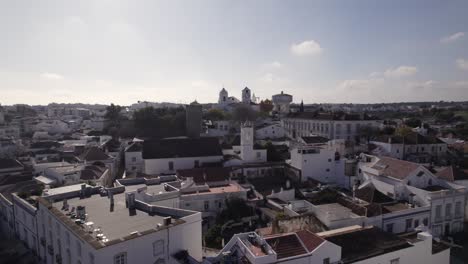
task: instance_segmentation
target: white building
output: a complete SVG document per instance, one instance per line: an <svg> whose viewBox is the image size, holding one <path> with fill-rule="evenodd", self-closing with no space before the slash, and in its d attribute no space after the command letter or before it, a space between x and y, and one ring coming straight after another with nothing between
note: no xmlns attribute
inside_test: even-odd
<svg viewBox="0 0 468 264"><path fill-rule="evenodd" d="M59 119L45 119L47 120L43 120L36 124L35 129L35 131L39 131L46 132L53 134L59 134L70 133L71 131L69 124Z"/></svg>
<svg viewBox="0 0 468 264"><path fill-rule="evenodd" d="M254 138L255 134L254 133L253 124L249 122L245 122L247 123L242 124L241 129L240 141L239 152L240 150L239 156L244 163L255 162L259 163L266 162L267 158L265 149L254 149Z"/></svg>
<svg viewBox="0 0 468 264"><path fill-rule="evenodd" d="M206 259L207 263L250 263L255 264L278 263L361 263L381 263L400 264L423 263L431 264L450 263L450 248L440 243L433 241L432 236L426 232L421 232L409 236L405 235L397 236L393 234L384 232L374 227L367 227L353 226L345 228L332 230L315 234L305 230L294 232L261 236L255 233L244 233L235 235L226 245L217 256Z"/></svg>
<svg viewBox="0 0 468 264"><path fill-rule="evenodd" d="M422 163L428 163L436 161L447 156L447 144L438 138L429 136L425 136L415 132L403 137L399 136L383 136L370 141L370 143L379 147L372 152L379 155L389 156L394 158L407 160Z"/></svg>
<svg viewBox="0 0 468 264"><path fill-rule="evenodd" d="M132 190L125 192L125 186L108 189L101 189L83 185L77 189L72 186L65 187L61 190L43 197L32 197L25 199L13 194L14 232L26 245L38 255L42 263L117 263L178 263L185 260L202 261L201 234L201 213L146 203L136 198L136 191ZM99 194L100 191L108 194L104 196Z"/></svg>
<svg viewBox="0 0 468 264"><path fill-rule="evenodd" d="M207 259L208 263L241 263L246 261L253 264L278 263L337 263L341 258L341 253L339 247L316 235L308 231L299 231L294 233L277 234L263 237L253 232L234 235L222 250L218 256Z"/></svg>
<svg viewBox="0 0 468 264"><path fill-rule="evenodd" d="M261 125L255 127L255 137L257 140L266 139L275 139L284 138L285 136L285 132L283 127L280 122L273 122L271 123L265 123Z"/></svg>
<svg viewBox="0 0 468 264"><path fill-rule="evenodd" d="M319 233L316 234L341 248L341 263L349 263L370 264L379 263L400 264L423 263L429 264L446 263L450 263L450 247L440 243L435 242L430 234L426 232L420 232L416 234L403 234L398 236L390 233L384 232L377 228L373 227L368 227L355 226L345 228L332 230Z"/></svg>
<svg viewBox="0 0 468 264"><path fill-rule="evenodd" d="M142 155L142 143L140 142L133 142L125 149L124 153L125 169L127 173L136 172L143 172L144 170L144 161Z"/></svg>
<svg viewBox="0 0 468 264"><path fill-rule="evenodd" d="M345 159L342 158L339 152L340 148L339 144L327 140L321 137L305 137L301 140L306 140L307 144L296 144L290 148L291 157L289 163L293 167L301 171L301 180L304 181L311 179L324 183L331 184L337 184L341 186L346 185L342 181L345 179L344 174Z"/></svg>
<svg viewBox="0 0 468 264"><path fill-rule="evenodd" d="M218 139L209 137L193 138L188 138L183 137L179 138L172 138L150 141L144 141L142 155L144 162L144 173L149 175L172 174L181 169L189 169L198 167L202 167L206 164L215 163L220 163L223 159L223 154Z"/></svg>
<svg viewBox="0 0 468 264"><path fill-rule="evenodd" d="M18 126L11 124L9 125L0 125L0 138L10 138L19 139L20 137L20 129Z"/></svg>
<svg viewBox="0 0 468 264"><path fill-rule="evenodd" d="M290 111L290 105L293 99L292 95L286 94L285 94L282 90L280 94L273 95L272 97L273 107L274 105L273 111L282 114L288 114Z"/></svg>
<svg viewBox="0 0 468 264"><path fill-rule="evenodd" d="M245 104L250 105L252 101L251 100L252 96L251 91L248 87L245 87L242 91L242 103Z"/></svg>
<svg viewBox="0 0 468 264"><path fill-rule="evenodd" d="M465 207L466 187L451 183L436 176L425 167L419 164L387 157L378 157L362 154L360 163L358 166L358 176L360 180L364 184L369 181L383 193L396 200L405 200L420 206L430 206L431 214L431 219L429 219L429 227L435 237L441 236L463 231L463 224Z"/></svg>
<svg viewBox="0 0 468 264"><path fill-rule="evenodd" d="M331 140L336 139L341 139L355 141L360 137L361 128L368 127L378 128L379 124L376 120L364 114L360 115L356 114L334 113L324 113L302 112L291 114L282 120L287 136L294 139L304 136L316 135L328 138Z"/></svg>

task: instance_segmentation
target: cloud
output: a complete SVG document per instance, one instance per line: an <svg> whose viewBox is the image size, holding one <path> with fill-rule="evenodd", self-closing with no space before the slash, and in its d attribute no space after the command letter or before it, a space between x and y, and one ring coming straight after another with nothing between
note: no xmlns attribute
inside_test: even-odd
<svg viewBox="0 0 468 264"><path fill-rule="evenodd" d="M458 40L464 36L465 34L465 32L458 32L451 35L443 37L440 41L441 43L445 44L452 43Z"/></svg>
<svg viewBox="0 0 468 264"><path fill-rule="evenodd" d="M464 88L468 88L468 81L458 81L454 83L454 86L457 87Z"/></svg>
<svg viewBox="0 0 468 264"><path fill-rule="evenodd" d="M297 56L306 56L317 55L321 53L322 53L323 49L321 48L320 44L313 40L307 40L297 44L295 42L290 48L292 53Z"/></svg>
<svg viewBox="0 0 468 264"><path fill-rule="evenodd" d="M261 77L260 80L264 82L272 82L277 78L271 73L267 73Z"/></svg>
<svg viewBox="0 0 468 264"><path fill-rule="evenodd" d="M51 80L61 80L65 78L61 75L56 73L51 73L48 72L40 74L40 77L44 79Z"/></svg>
<svg viewBox="0 0 468 264"><path fill-rule="evenodd" d="M417 67L411 66L400 66L396 68L392 68L388 69L384 72L384 76L388 78L401 78L410 76L416 74L418 71Z"/></svg>
<svg viewBox="0 0 468 264"><path fill-rule="evenodd" d="M195 80L191 82L191 86L195 88L202 88L209 87L210 85L208 81L202 80Z"/></svg>
<svg viewBox="0 0 468 264"><path fill-rule="evenodd" d="M460 58L456 60L456 63L459 68L463 70L468 70L468 60L467 60Z"/></svg>
<svg viewBox="0 0 468 264"><path fill-rule="evenodd" d="M384 83L384 79L380 78L375 79L369 78L371 79L353 79L345 80L339 83L338 86L339 90L349 91L349 89L358 90L367 90L380 86Z"/></svg>
<svg viewBox="0 0 468 264"><path fill-rule="evenodd" d="M428 81L411 82L406 84L407 88L419 90L421 89L425 89L434 88L437 83L436 81L430 80L426 80Z"/></svg>
<svg viewBox="0 0 468 264"><path fill-rule="evenodd" d="M276 61L272 61L274 62L264 64L265 67L268 68L272 68L277 69L283 67L283 66L280 62Z"/></svg>

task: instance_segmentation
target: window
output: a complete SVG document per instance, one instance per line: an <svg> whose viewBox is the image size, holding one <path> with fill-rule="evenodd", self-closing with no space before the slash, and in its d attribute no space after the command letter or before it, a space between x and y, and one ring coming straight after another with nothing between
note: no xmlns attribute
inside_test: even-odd
<svg viewBox="0 0 468 264"><path fill-rule="evenodd" d="M204 209L207 210L209 209L209 201L205 201L204 204Z"/></svg>
<svg viewBox="0 0 468 264"><path fill-rule="evenodd" d="M429 179L428 181L428 185L432 185L432 179Z"/></svg>
<svg viewBox="0 0 468 264"><path fill-rule="evenodd" d="M256 152L256 156L257 158L261 158L261 152Z"/></svg>
<svg viewBox="0 0 468 264"><path fill-rule="evenodd" d="M70 244L70 235L67 231L65 234L66 236L66 241L68 247Z"/></svg>
<svg viewBox="0 0 468 264"><path fill-rule="evenodd" d="M336 124L336 134L341 134L341 124Z"/></svg>
<svg viewBox="0 0 468 264"><path fill-rule="evenodd" d="M323 260L323 264L330 264L330 258L326 258L324 259Z"/></svg>
<svg viewBox="0 0 468 264"><path fill-rule="evenodd" d="M388 224L386 226L386 231L390 233L393 233L393 228L394 224L392 223Z"/></svg>
<svg viewBox="0 0 468 264"><path fill-rule="evenodd" d="M423 220L423 224L426 226L428 226L428 218L424 218Z"/></svg>
<svg viewBox="0 0 468 264"><path fill-rule="evenodd" d="M195 160L194 163L194 167L197 168L199 167L199 160Z"/></svg>
<svg viewBox="0 0 468 264"><path fill-rule="evenodd" d="M412 219L406 219L406 231L410 230L412 227Z"/></svg>
<svg viewBox="0 0 468 264"><path fill-rule="evenodd" d="M95 263L95 259L94 254L90 253L89 254L89 258L90 262L89 260L90 264L94 264Z"/></svg>
<svg viewBox="0 0 468 264"><path fill-rule="evenodd" d="M436 213L435 218L437 219L441 218L441 213L442 207L441 205L437 205L436 208Z"/></svg>
<svg viewBox="0 0 468 264"><path fill-rule="evenodd" d="M461 208L461 202L459 201L455 203L455 216L458 217L462 215Z"/></svg>
<svg viewBox="0 0 468 264"><path fill-rule="evenodd" d="M390 260L390 264L399 264L399 258L394 259Z"/></svg>
<svg viewBox="0 0 468 264"><path fill-rule="evenodd" d="M446 218L451 218L452 214L452 204L448 203L446 206L445 210L445 214Z"/></svg>
<svg viewBox="0 0 468 264"><path fill-rule="evenodd" d="M414 226L415 228L419 226L419 219L416 219L414 222Z"/></svg>
<svg viewBox="0 0 468 264"><path fill-rule="evenodd" d="M332 160L333 159L328 159L328 162L331 162Z"/></svg>
<svg viewBox="0 0 468 264"><path fill-rule="evenodd" d="M153 255L155 256L159 256L163 254L164 254L164 240L158 240L153 243Z"/></svg>
<svg viewBox="0 0 468 264"><path fill-rule="evenodd" d="M168 161L168 166L169 170L173 170L174 168L174 164L171 160L169 163Z"/></svg>
<svg viewBox="0 0 468 264"><path fill-rule="evenodd" d="M114 256L114 264L126 264L127 262L127 253L125 252L121 252L123 253L120 253Z"/></svg>
<svg viewBox="0 0 468 264"><path fill-rule="evenodd" d="M79 256L81 256L81 245L80 241L76 240L77 254Z"/></svg>

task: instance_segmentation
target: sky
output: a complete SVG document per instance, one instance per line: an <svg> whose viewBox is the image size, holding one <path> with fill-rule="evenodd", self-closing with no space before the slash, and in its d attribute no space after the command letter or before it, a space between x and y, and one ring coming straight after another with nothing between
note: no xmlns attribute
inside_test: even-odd
<svg viewBox="0 0 468 264"><path fill-rule="evenodd" d="M295 102L314 103L382 103L410 101L468 100L468 1L397 0L391 1L360 0L334 1L280 1L169 0L165 1L149 0L113 0L47 1L0 0L0 104L7 105L21 103L31 104L66 103L113 103L127 105L140 101L187 103L196 100L203 103L217 102L219 90L224 86L231 96L241 98L241 90L247 86L262 100L282 91L293 95Z"/></svg>

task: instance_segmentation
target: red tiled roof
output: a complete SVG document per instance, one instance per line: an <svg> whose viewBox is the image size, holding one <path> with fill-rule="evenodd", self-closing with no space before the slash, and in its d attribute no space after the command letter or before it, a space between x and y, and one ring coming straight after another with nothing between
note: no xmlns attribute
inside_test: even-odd
<svg viewBox="0 0 468 264"><path fill-rule="evenodd" d="M451 182L455 181L454 180L453 170L452 166L449 166L439 171L435 174L438 178Z"/></svg>
<svg viewBox="0 0 468 264"><path fill-rule="evenodd" d="M285 234L277 236L265 238L266 242L270 245L277 254L277 258L280 259L286 258L299 255L306 254L307 252L302 245L297 235L293 233L291 234Z"/></svg>
<svg viewBox="0 0 468 264"><path fill-rule="evenodd" d="M454 166L449 166L439 171L435 174L438 178L451 182L458 180L468 180L468 170L464 170L457 168L452 167Z"/></svg>
<svg viewBox="0 0 468 264"><path fill-rule="evenodd" d="M110 157L100 149L97 147L92 147L88 149L81 155L82 160L90 161L94 161L105 160L109 159Z"/></svg>
<svg viewBox="0 0 468 264"><path fill-rule="evenodd" d="M205 168L198 168L178 170L177 173L178 176L183 178L192 177L194 182L198 184L203 184L207 182L215 182L224 181L229 178L229 169L222 167L209 167Z"/></svg>
<svg viewBox="0 0 468 264"><path fill-rule="evenodd" d="M301 230L301 231L296 232L297 235L302 242L305 246L309 252L311 252L317 248L319 246L325 241L324 239L316 235L309 231L305 230Z"/></svg>
<svg viewBox="0 0 468 264"><path fill-rule="evenodd" d="M388 157L382 157L372 168L379 170L383 170L385 176L391 177L402 180L409 176L409 174L421 166L420 164Z"/></svg>

